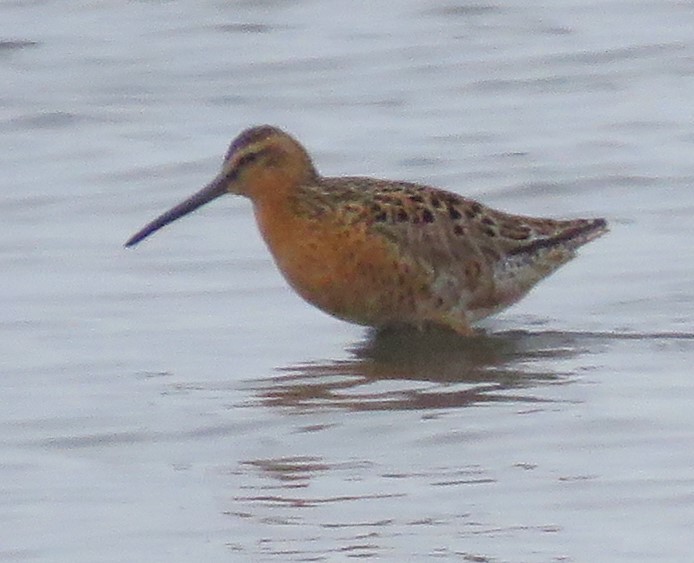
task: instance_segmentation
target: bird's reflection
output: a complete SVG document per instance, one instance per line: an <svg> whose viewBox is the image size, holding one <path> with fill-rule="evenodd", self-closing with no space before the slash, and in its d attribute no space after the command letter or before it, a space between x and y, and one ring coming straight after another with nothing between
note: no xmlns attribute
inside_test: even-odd
<svg viewBox="0 0 694 563"><path fill-rule="evenodd" d="M308 363L281 368L279 375L254 382L255 395L267 406L298 408L302 410L317 408L342 408L353 410L429 409L459 407L488 402L510 401L537 402L542 401L529 390L540 385L566 382L571 373L557 371L557 361L575 356L585 349L585 335L559 332L504 332L489 336L482 333L472 338L462 338L447 331L431 329L424 332L400 329L385 331L373 331L362 341L349 350L352 358L344 360Z"/></svg>

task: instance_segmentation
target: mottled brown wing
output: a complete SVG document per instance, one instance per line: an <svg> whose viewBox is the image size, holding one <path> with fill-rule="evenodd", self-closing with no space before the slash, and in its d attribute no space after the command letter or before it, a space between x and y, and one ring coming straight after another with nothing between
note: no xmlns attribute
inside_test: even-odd
<svg viewBox="0 0 694 563"><path fill-rule="evenodd" d="M434 306L439 309L456 309L462 312L471 308L494 308L493 256L499 256L477 240L482 235L472 222L470 208L476 209L479 204L445 191L412 183L383 181L366 178L338 178L328 183L333 189L344 190L344 202L357 202L355 209L363 210L354 220L367 222L372 230L389 242L401 258L427 274Z"/></svg>
<svg viewBox="0 0 694 563"><path fill-rule="evenodd" d="M345 221L364 222L392 244L403 259L428 272L433 296L445 307L467 309L471 320L485 316L518 300L540 280L574 257L575 249L607 231L603 219L561 221L513 215L494 210L477 202L443 190L411 183L386 181L356 177L352 178L328 178L324 183L326 205L338 205Z"/></svg>

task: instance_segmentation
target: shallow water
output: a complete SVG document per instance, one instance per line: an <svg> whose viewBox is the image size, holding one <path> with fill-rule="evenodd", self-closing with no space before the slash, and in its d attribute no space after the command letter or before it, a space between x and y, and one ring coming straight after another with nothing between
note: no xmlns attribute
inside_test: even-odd
<svg viewBox="0 0 694 563"><path fill-rule="evenodd" d="M337 18L338 3L222 2L6 2L0 5L0 153L3 157L0 322L0 560L15 561L288 561L351 559L509 561L686 561L694 548L694 377L694 257L689 249L694 231L694 110L694 7L686 2L556 2L551 9L525 3L479 4L400 2L397 9L361 2ZM427 182L474 197L501 209L543 216L606 216L613 229L516 306L483 323L481 335L465 341L444 333L377 333L329 318L302 302L283 282L257 234L248 201L226 197L126 252L121 243L142 224L206 183L215 173L228 142L241 128L266 121L287 128L306 144L325 175L360 174Z"/></svg>

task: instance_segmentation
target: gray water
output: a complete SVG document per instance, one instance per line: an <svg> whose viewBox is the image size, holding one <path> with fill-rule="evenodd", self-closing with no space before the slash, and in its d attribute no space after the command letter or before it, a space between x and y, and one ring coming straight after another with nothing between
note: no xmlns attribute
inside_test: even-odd
<svg viewBox="0 0 694 563"><path fill-rule="evenodd" d="M276 2L16 1L0 2L0 225L0 405L0 561L307 561L360 559L502 561L689 561L694 547L694 253L694 3L681 1L435 2ZM325 316L294 295L279 275L255 228L248 201L226 197L128 251L121 245L137 228L214 177L229 140L246 126L262 123L281 125L305 143L322 172L404 179L445 187L505 210L542 216L606 216L613 229L516 306L482 324L483 334L466 341L443 334L376 334Z"/></svg>

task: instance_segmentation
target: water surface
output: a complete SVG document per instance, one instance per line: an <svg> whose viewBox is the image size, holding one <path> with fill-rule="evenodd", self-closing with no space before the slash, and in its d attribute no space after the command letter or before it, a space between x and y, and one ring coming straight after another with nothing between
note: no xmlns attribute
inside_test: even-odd
<svg viewBox="0 0 694 563"><path fill-rule="evenodd" d="M694 6L672 1L565 2L546 7L517 2L478 4L401 1L396 8L359 1L347 12L333 2L4 2L0 8L0 152L3 156L0 321L0 559L10 561L296 561L345 559L511 561L686 561L694 548L694 383L690 373L694 349L694 259L689 249L694 231L694 112ZM229 140L243 128L258 123L276 123L303 140L325 175L360 174L431 183L510 211L544 216L606 216L613 229L516 306L482 324L480 336L465 341L444 333L377 333L327 317L295 297L277 272L256 230L248 201L226 197L126 252L121 245L143 223L208 182L216 172Z"/></svg>

